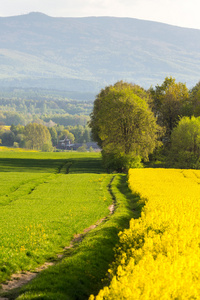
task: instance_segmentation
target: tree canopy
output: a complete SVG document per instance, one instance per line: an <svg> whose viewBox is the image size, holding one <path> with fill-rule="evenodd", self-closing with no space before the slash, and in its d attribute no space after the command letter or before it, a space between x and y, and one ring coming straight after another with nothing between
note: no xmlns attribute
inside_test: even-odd
<svg viewBox="0 0 200 300"><path fill-rule="evenodd" d="M120 81L113 85L107 87L98 94L94 104L94 106L89 125L91 127L93 140L97 142L102 149L103 159L106 167L121 170L125 170L137 163L142 159L148 159L148 155L153 152L157 144L158 133L160 129L152 112L149 107L147 99L149 98L147 93L143 90L143 99L136 94L138 90L134 85Z"/></svg>
<svg viewBox="0 0 200 300"><path fill-rule="evenodd" d="M195 116L199 116L200 114L200 80L190 91L190 99L192 107L192 114Z"/></svg>
<svg viewBox="0 0 200 300"><path fill-rule="evenodd" d="M26 147L30 149L41 150L44 145L46 149L46 145L51 146L52 146L51 137L51 136L47 127L41 124L33 123L29 123L29 124L25 126L25 128L24 132L26 143Z"/></svg>
<svg viewBox="0 0 200 300"><path fill-rule="evenodd" d="M176 128L173 129L171 139L171 157L172 161L177 167L182 168L199 168L200 164L199 157L200 159L200 117L196 117L183 117L179 122Z"/></svg>
<svg viewBox="0 0 200 300"><path fill-rule="evenodd" d="M177 124L181 116L186 115L191 115L191 111L189 108L189 91L186 86L186 85L180 82L177 83L175 79L171 77L166 77L164 81L161 85L157 85L154 90L152 87L150 90L153 101L153 110L156 117L157 115L158 122L161 126L165 126L166 130L166 134L169 138L173 129Z"/></svg>

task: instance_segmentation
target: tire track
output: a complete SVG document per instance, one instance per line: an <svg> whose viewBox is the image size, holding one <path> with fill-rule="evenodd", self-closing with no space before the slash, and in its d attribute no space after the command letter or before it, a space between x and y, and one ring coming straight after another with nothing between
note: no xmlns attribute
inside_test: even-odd
<svg viewBox="0 0 200 300"><path fill-rule="evenodd" d="M2 196L1 197L0 202L0 206L4 206L8 205L13 202L18 200L19 198L32 194L35 189L40 185L42 184L49 183L49 180L53 179L56 176L51 174L51 175L43 177L41 177L37 179L28 180L24 182L23 182L8 194L8 193Z"/></svg>
<svg viewBox="0 0 200 300"><path fill-rule="evenodd" d="M71 241L69 246L64 247L63 252L62 254L56 254L57 258L55 258L55 262L47 262L41 266L34 270L34 272L25 272L11 275L11 280L7 281L6 283L1 285L3 287L0 291L0 300L13 300L17 298L19 294L19 290L25 285L27 284L36 277L39 273L48 268L56 264L66 257L67 257L69 252L68 251L81 243L88 233L104 222L108 221L110 216L111 215L115 212L116 206L116 198L112 190L112 183L115 178L115 176L113 176L110 181L110 182L107 187L112 199L112 204L108 207L109 209L109 214L105 217L99 220L94 224L89 227L84 229L83 233L77 234L75 234L73 239Z"/></svg>

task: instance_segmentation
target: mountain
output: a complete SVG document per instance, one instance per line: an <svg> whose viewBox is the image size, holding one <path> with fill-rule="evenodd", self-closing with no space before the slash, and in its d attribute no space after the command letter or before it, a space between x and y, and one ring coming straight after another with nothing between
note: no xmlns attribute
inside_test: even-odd
<svg viewBox="0 0 200 300"><path fill-rule="evenodd" d="M186 82L188 87L194 86L200 79L200 30L177 27L161 23L128 18L106 17L62 18L50 17L41 13L30 13L26 15L0 18L0 87L38 88L64 90L84 93L89 92L96 94L101 88L120 80L136 83L146 88L164 81L165 76L174 76L178 81Z"/></svg>

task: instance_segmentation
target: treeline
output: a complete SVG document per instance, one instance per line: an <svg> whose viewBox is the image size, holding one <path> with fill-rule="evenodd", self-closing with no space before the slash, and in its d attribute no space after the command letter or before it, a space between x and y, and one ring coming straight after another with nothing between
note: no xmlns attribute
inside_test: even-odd
<svg viewBox="0 0 200 300"><path fill-rule="evenodd" d="M73 115L77 114L78 115L89 115L92 109L93 103L92 101L79 101L75 100L51 98L38 100L38 99L4 98L0 98L0 110L3 111L16 112L24 114L30 113L31 114L65 114L67 113Z"/></svg>
<svg viewBox="0 0 200 300"><path fill-rule="evenodd" d="M148 90L143 89L142 87L121 81L104 89L97 95L91 117L90 125L92 132L92 137L99 145L102 149L102 155L105 167L110 170L116 170L121 171L129 169L131 167L141 167L143 163L149 161L154 164L159 163L166 167L193 168L200 168L200 81L190 91L184 83L178 82L172 77L167 77L162 84Z"/></svg>
<svg viewBox="0 0 200 300"><path fill-rule="evenodd" d="M55 146L57 146L59 140L64 140L65 138L69 139L71 143L86 143L91 141L91 133L90 135L91 130L86 126L79 126L81 125L73 126L53 125L53 123L49 123L50 128L40 123L30 123L25 126L19 124L17 125L6 126L2 125L0 127L0 144L4 146L25 148L46 151L53 151Z"/></svg>
<svg viewBox="0 0 200 300"><path fill-rule="evenodd" d="M56 100L63 100L68 99L66 100L88 101L93 101L95 94L96 93L82 91L82 92L71 91L61 90L54 90L38 88L27 88L5 87L1 87L0 90L0 98L12 99L16 99L27 100L27 99L47 101L51 100L55 101Z"/></svg>
<svg viewBox="0 0 200 300"><path fill-rule="evenodd" d="M51 121L57 124L59 124L65 126L71 126L82 125L82 126L86 125L89 119L89 116L85 115L71 115L67 113L63 114L36 114L26 113L28 114L15 112L5 111L0 111L0 125L5 125L9 126L13 124L14 125L20 125L18 124L24 125L28 124L30 122L36 122L47 123Z"/></svg>
<svg viewBox="0 0 200 300"><path fill-rule="evenodd" d="M82 115L58 114L37 114L0 111L0 137L2 145L21 147L38 147L31 144L28 140L28 134L26 129L29 124L37 124L46 127L50 135L50 142L46 143L45 149L50 149L56 145L60 139L67 138L76 143L81 143L91 141L90 129L92 133L92 140L97 142L102 149L102 154L104 163L107 169L122 170L126 170L131 167L139 167L148 161L153 164L158 163L168 167L191 168L200 168L200 82L196 84L190 91L185 84L180 82L176 82L175 78L167 77L161 85L157 85L147 90L140 86L120 81L115 84L102 89L95 99L93 109L90 116ZM42 130L35 125L34 134L38 134L36 129ZM8 131L5 125L12 125ZM43 144L39 148L44 150ZM89 120L89 129L87 125Z"/></svg>
<svg viewBox="0 0 200 300"><path fill-rule="evenodd" d="M0 90L0 124L3 125L19 125L17 124L25 125L30 122L34 122L38 120L38 119L47 122L51 120L56 123L65 126L86 125L93 106L93 101L80 101L67 98L62 92L57 91L31 90L27 91L14 89L13 91L6 91Z"/></svg>
<svg viewBox="0 0 200 300"><path fill-rule="evenodd" d="M159 161L164 162L166 167L191 168L200 168L200 81L193 88L189 90L184 83L176 82L175 78L169 77L171 78L166 78L162 84L150 89L149 91L152 101L150 105L159 125L162 126L164 132L161 139L162 143L161 147L155 149L154 154L149 158Z"/></svg>

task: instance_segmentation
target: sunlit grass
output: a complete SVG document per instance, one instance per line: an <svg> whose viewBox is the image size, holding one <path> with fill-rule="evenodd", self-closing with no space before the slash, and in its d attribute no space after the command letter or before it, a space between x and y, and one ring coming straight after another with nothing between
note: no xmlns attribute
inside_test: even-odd
<svg viewBox="0 0 200 300"><path fill-rule="evenodd" d="M1 212L0 217L0 225L1 229L0 238L0 250L1 248L0 265L4 268L0 271L1 281L9 274L21 270L32 269L39 263L43 262L51 257L68 245L74 234L79 233L109 213L108 207L112 200L105 197L104 191L110 180L110 175L86 174L76 174L66 175L62 174L54 175L44 174L39 176L27 173L30 180L21 182L21 185L16 189L17 184L15 180L15 190L8 192L1 196L0 205Z"/></svg>
<svg viewBox="0 0 200 300"><path fill-rule="evenodd" d="M136 211L131 209L132 197L126 197L127 192L126 175L106 174L101 164L101 158L99 153L81 153L71 152L65 153L17 152L11 151L9 152L0 152L0 241L0 282L7 280L11 274L28 270L33 270L44 262L51 260L56 261L58 253L64 253L67 257L56 265L42 273L39 278L32 282L21 291L19 299L87 299L91 293L96 293L105 284L100 280L105 277L109 265L114 257L113 247L118 241L118 232L128 226L129 221ZM108 215L107 221L102 224L85 236L81 244L68 252L63 252L63 248L69 245L75 234L84 232L83 230ZM110 217L108 207L113 202L115 197L116 211ZM20 291L13 291L11 296L14 300ZM109 187L113 177L112 188L112 194ZM1 297L6 294L0 292Z"/></svg>
<svg viewBox="0 0 200 300"><path fill-rule="evenodd" d="M64 247L68 245L74 234L82 232L84 228L88 227L109 213L108 206L113 200L105 196L105 191L110 179L110 175L89 173L88 159L94 160L96 155L98 167L98 155L94 154L62 153L0 152L0 208L1 212L0 217L0 267L0 282L6 279L11 274L16 271L33 269L39 263L41 263L53 256ZM81 160L80 167L82 173L78 174L66 174L65 166L69 159L71 164L74 158L77 167L77 160ZM82 169L83 159L87 160L87 168ZM84 175L83 171L88 173Z"/></svg>

